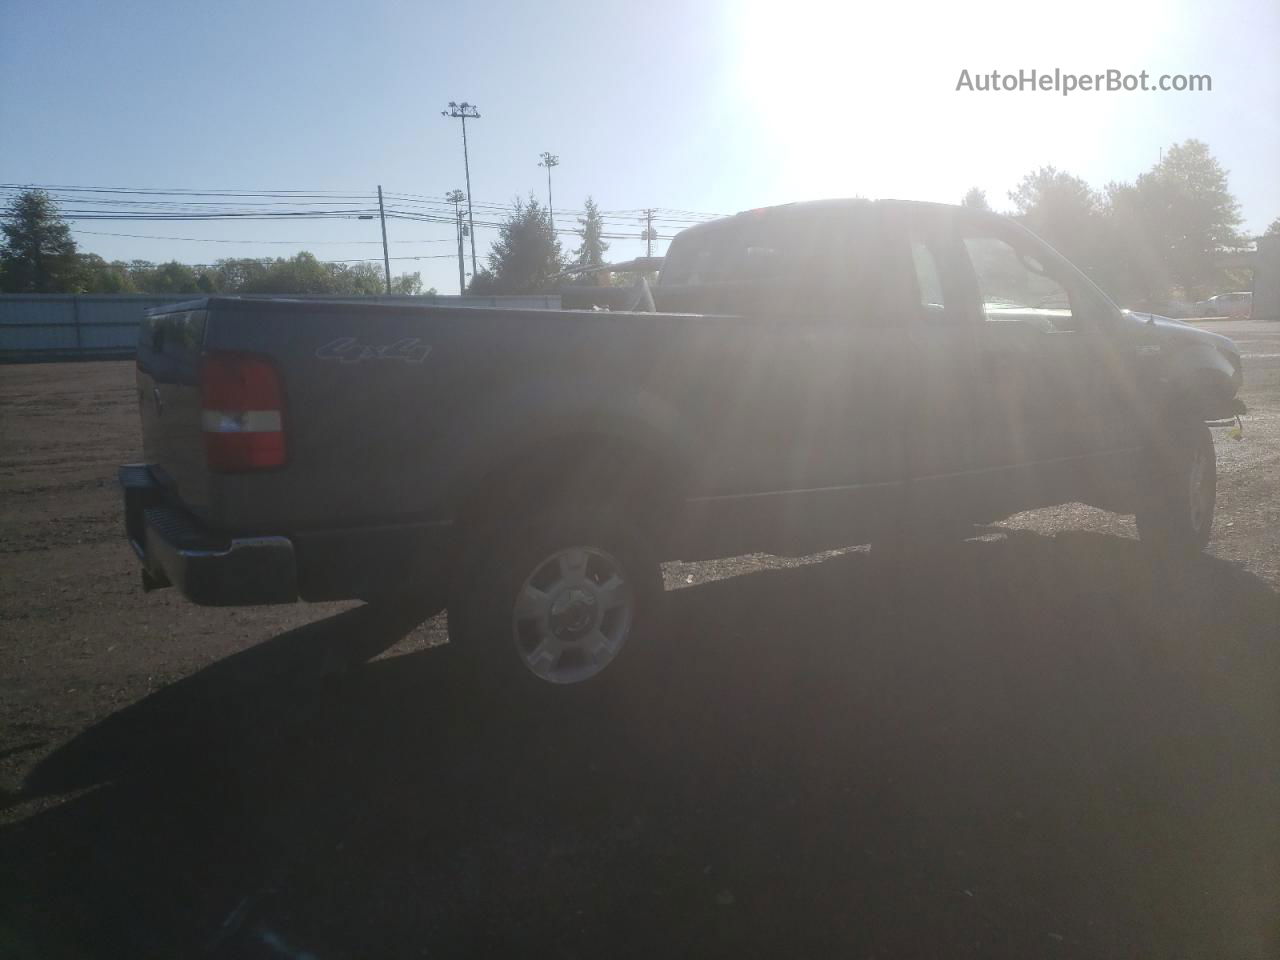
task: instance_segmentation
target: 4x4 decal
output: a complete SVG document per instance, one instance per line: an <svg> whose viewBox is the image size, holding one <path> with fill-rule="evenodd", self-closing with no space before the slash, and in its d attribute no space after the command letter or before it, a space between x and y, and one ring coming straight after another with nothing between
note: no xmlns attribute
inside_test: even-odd
<svg viewBox="0 0 1280 960"><path fill-rule="evenodd" d="M397 360L409 363L423 363L432 351L431 345L423 343L419 338L405 338L386 345L372 345L360 344L356 337L340 337L318 348L314 355L321 360L336 361L346 364L358 363L367 360Z"/></svg>

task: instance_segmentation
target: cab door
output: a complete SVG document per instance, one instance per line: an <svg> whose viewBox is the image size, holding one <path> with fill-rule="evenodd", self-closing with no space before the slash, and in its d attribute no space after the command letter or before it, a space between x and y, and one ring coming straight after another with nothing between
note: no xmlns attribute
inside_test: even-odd
<svg viewBox="0 0 1280 960"><path fill-rule="evenodd" d="M968 514L970 476L983 465L976 446L979 360L977 330L972 313L967 308L967 288L954 247L954 212L944 207L912 206L901 208L889 233L897 253L899 302L894 323L900 343L901 464L903 522L927 524L930 520Z"/></svg>
<svg viewBox="0 0 1280 960"><path fill-rule="evenodd" d="M1112 364L1112 332L1092 304L1075 269L1029 233L996 218L977 218L962 225L954 245L969 285L968 306L978 331L979 377L977 383L976 455L986 476L985 497L1003 511L1077 498L1081 476L1093 469L1093 461L1114 446L1114 391L1104 375Z"/></svg>
<svg viewBox="0 0 1280 960"><path fill-rule="evenodd" d="M747 217L733 224L734 236L716 238L718 260L725 262L725 319L708 320L687 344L709 375L674 387L685 390L702 383L699 397L682 399L682 409L697 411L707 446L693 504L703 527L758 533L760 546L745 543L736 549L772 549L774 545L858 542L865 519L883 517L892 506L903 471L902 366L907 345L890 306L880 297L885 249L873 204L864 203L823 211L770 211L756 223Z"/></svg>

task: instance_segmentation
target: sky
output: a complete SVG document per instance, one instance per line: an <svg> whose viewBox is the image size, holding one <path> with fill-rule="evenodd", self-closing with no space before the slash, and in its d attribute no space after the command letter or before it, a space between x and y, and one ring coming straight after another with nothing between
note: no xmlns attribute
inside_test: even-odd
<svg viewBox="0 0 1280 960"><path fill-rule="evenodd" d="M1149 170L1169 143L1201 138L1228 171L1248 232L1259 233L1280 213L1280 9L1275 0L1079 0L1059 6L1024 2L694 2L403 2L114 0L0 0L0 183L192 189L386 191L440 198L465 184L459 124L440 115L449 100L475 103L482 117L468 124L473 200L498 205L532 193L546 201L545 150L560 156L552 179L558 227L570 227L588 194L611 215L610 230L639 236L642 207L725 214L766 204L834 196L891 197L956 202L971 185L985 190L995 209L1009 208L1007 194L1028 171L1051 164L1099 187ZM228 256L281 256L309 248L324 260L379 256L377 222L341 219L282 222L73 222L80 249L111 258L210 262ZM960 74L1032 70L1044 71L1209 74L1211 92L980 92L956 89ZM453 225L391 220L391 256L432 258L394 261L393 273L420 270L425 283L449 294L458 290ZM640 239L615 240L608 256L622 260L644 252ZM495 231L476 231L482 261ZM194 239L162 240L103 235L111 232Z"/></svg>

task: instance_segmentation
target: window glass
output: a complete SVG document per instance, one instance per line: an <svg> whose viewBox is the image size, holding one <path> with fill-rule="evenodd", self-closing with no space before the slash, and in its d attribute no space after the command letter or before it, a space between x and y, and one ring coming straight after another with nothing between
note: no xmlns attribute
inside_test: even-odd
<svg viewBox="0 0 1280 960"><path fill-rule="evenodd" d="M774 219L736 218L728 222L684 237L672 245L663 268L663 284L707 284L766 280L795 274L804 263L812 242L806 243L807 234L792 224Z"/></svg>
<svg viewBox="0 0 1280 960"><path fill-rule="evenodd" d="M925 242L918 240L912 240L910 245L913 265L920 305L925 319L941 319L945 311L945 302L940 273L935 255Z"/></svg>
<svg viewBox="0 0 1280 960"><path fill-rule="evenodd" d="M681 287L722 288L726 313L750 308L778 314L779 318L835 318L845 322L868 322L878 315L873 308L874 286L867 278L876 276L878 248L873 246L874 230L869 210L833 210L828 212L803 210L737 216L718 225L685 233L672 244L663 265L660 286L668 291Z"/></svg>
<svg viewBox="0 0 1280 960"><path fill-rule="evenodd" d="M1071 303L1066 289L1046 273L1044 265L1037 257L1023 253L1004 240L993 237L968 237L964 243L972 264L982 298L984 315L987 321L1020 323L1050 332L1076 329Z"/></svg>

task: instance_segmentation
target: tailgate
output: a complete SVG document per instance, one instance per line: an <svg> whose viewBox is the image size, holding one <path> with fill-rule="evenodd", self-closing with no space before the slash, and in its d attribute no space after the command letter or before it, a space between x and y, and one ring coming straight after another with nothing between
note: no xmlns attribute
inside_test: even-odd
<svg viewBox="0 0 1280 960"><path fill-rule="evenodd" d="M201 424L200 369L209 311L202 305L177 305L148 313L140 325L137 358L137 382L145 461L167 491L198 515L207 511L209 496L209 473L205 464Z"/></svg>

